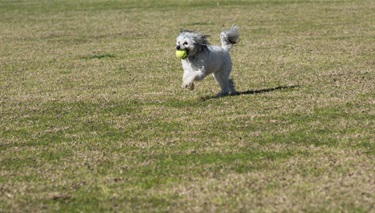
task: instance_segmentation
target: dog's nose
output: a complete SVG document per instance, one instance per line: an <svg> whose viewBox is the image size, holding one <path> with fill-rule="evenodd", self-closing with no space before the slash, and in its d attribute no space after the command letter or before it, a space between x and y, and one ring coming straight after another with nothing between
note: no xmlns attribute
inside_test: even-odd
<svg viewBox="0 0 375 213"><path fill-rule="evenodd" d="M182 49L181 48L180 45L177 45L176 48L178 50Z"/></svg>

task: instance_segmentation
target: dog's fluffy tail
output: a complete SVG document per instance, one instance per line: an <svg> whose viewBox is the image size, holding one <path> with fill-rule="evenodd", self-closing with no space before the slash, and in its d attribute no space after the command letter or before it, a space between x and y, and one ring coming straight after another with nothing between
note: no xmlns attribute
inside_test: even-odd
<svg viewBox="0 0 375 213"><path fill-rule="evenodd" d="M222 45L222 48L228 51L232 48L234 44L238 43L240 34L237 26L232 26L230 29L223 31L220 33L220 37Z"/></svg>

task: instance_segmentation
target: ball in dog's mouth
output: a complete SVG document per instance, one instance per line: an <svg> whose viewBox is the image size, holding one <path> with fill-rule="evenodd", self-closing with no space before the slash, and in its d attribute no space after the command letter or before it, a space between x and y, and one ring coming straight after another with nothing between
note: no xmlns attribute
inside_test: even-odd
<svg viewBox="0 0 375 213"><path fill-rule="evenodd" d="M176 50L176 57L181 59L185 59L187 56L187 51L184 49L179 49L181 50Z"/></svg>

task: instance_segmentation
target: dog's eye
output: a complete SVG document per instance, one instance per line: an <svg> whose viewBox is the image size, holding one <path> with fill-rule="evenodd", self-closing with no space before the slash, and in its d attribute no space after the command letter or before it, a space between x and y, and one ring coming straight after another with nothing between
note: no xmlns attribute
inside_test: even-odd
<svg viewBox="0 0 375 213"><path fill-rule="evenodd" d="M188 42L184 42L183 45L186 45L184 46L188 45Z"/></svg>

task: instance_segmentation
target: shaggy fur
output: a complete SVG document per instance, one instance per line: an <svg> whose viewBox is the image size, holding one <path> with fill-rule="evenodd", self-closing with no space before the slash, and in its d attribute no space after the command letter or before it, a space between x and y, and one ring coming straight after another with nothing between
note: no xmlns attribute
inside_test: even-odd
<svg viewBox="0 0 375 213"><path fill-rule="evenodd" d="M205 78L207 75L212 74L221 87L221 90L218 96L224 96L230 94L236 94L234 84L230 78L229 80L230 73L232 69L232 62L230 57L229 50L238 42L240 33L235 26L220 33L220 37L222 46L211 46L207 40L207 35L186 30L181 31L177 37L176 50L187 50L187 58L181 60L183 69L184 70L182 88L194 89L194 81L199 81Z"/></svg>

